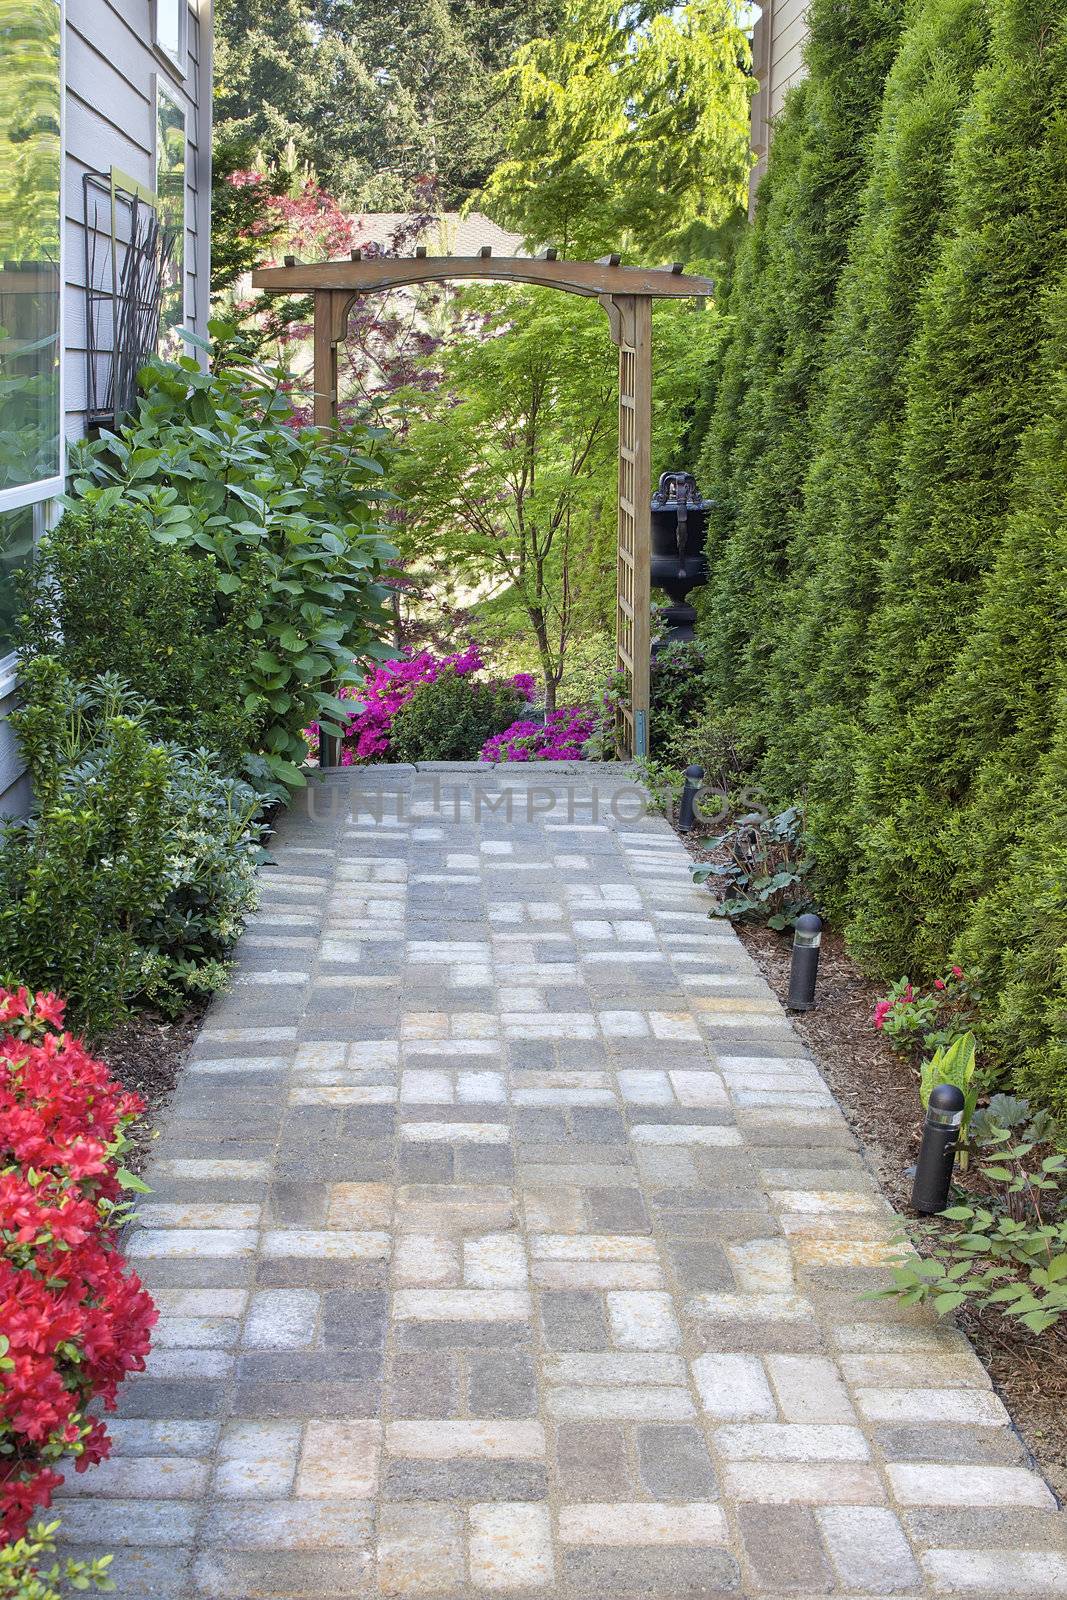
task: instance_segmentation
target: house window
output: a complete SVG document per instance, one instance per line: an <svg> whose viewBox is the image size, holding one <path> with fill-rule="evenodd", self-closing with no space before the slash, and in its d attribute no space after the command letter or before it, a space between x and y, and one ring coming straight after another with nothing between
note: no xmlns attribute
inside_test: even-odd
<svg viewBox="0 0 1067 1600"><path fill-rule="evenodd" d="M173 64L181 76L185 77L187 61L187 27L188 17L187 0L153 0L153 34L155 47Z"/></svg>
<svg viewBox="0 0 1067 1600"><path fill-rule="evenodd" d="M185 323L186 237L186 177L187 149L185 108L175 92L157 75L156 82L156 151L155 182L160 223L170 244L163 286L160 326L161 342L164 353L173 353L174 333Z"/></svg>
<svg viewBox="0 0 1067 1600"><path fill-rule="evenodd" d="M45 500L61 491L64 461L61 416L61 264L62 66L61 0L4 0L0 37L0 663L9 656L14 572L29 558Z"/></svg>

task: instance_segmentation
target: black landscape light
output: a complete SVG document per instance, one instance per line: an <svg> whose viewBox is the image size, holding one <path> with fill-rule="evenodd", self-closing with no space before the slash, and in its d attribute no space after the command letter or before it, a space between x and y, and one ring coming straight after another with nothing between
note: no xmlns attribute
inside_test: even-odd
<svg viewBox="0 0 1067 1600"><path fill-rule="evenodd" d="M793 1011L806 1011L814 1008L822 926L821 919L815 913L805 913L798 917L795 925L786 1008Z"/></svg>
<svg viewBox="0 0 1067 1600"><path fill-rule="evenodd" d="M704 768L695 764L686 768L679 808L677 831L683 834L691 831L694 824L695 804L704 776Z"/></svg>
<svg viewBox="0 0 1067 1600"><path fill-rule="evenodd" d="M962 1090L954 1085L943 1082L932 1089L929 1098L920 1152L912 1190L912 1210L921 1215L934 1215L943 1211L947 1205L955 1158L962 1126L965 1098Z"/></svg>

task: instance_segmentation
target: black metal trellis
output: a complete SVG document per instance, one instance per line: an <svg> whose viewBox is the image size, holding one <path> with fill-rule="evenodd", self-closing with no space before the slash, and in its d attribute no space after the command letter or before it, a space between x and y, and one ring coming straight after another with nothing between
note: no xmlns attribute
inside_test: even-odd
<svg viewBox="0 0 1067 1600"><path fill-rule="evenodd" d="M113 169L107 173L90 172L83 176L86 321L86 427L114 426L131 410L135 399L137 373L157 348L164 281L176 240L174 230L161 225L155 194Z"/></svg>

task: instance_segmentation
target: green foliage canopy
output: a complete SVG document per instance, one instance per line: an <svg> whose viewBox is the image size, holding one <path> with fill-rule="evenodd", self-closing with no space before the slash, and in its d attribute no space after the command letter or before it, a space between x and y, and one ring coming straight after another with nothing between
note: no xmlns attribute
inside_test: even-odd
<svg viewBox="0 0 1067 1600"><path fill-rule="evenodd" d="M496 167L479 200L492 215L523 233L530 248L550 243L579 258L620 249L654 261L691 248L696 236L725 222L745 200L749 165L749 45L731 0L693 0L685 6L657 3L634 7L611 0L571 0L558 32L522 46L502 85L518 98L505 159Z"/></svg>

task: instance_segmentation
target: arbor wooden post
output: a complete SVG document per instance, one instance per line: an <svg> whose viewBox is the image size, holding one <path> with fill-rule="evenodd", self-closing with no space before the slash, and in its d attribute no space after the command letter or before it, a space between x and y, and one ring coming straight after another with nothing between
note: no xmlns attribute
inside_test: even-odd
<svg viewBox="0 0 1067 1600"><path fill-rule="evenodd" d="M602 297L619 354L619 425L617 595L617 666L629 680L630 704L621 710L619 730L623 753L639 759L648 755L650 680L650 561L652 317L650 297L641 295Z"/></svg>
<svg viewBox="0 0 1067 1600"><path fill-rule="evenodd" d="M313 420L316 427L333 428L337 420L338 378L337 340L335 334L334 303L338 296L330 290L316 290L314 294L313 366ZM338 765L340 760L340 741L334 736L325 734L319 729L319 765L322 770Z"/></svg>
<svg viewBox="0 0 1067 1600"><path fill-rule="evenodd" d="M334 292L325 290L316 290L314 294L314 324L313 419L316 426L331 427L336 423L337 403L337 346L334 330Z"/></svg>
<svg viewBox="0 0 1067 1600"><path fill-rule="evenodd" d="M252 275L253 286L274 293L312 293L314 298L314 424L328 428L336 424L338 379L337 344L345 337L349 310L357 295L415 284L461 280L487 280L540 285L599 299L609 318L613 340L619 350L619 432L617 604L617 665L629 681L629 705L620 713L619 744L623 755L646 757L649 749L652 299L704 298L714 291L711 279L685 275L679 262L669 269L622 267L616 254L595 262L561 262L552 249L539 258L449 257L372 257L301 265L289 257L283 267L257 268ZM337 761L336 739L321 739L320 761L325 767Z"/></svg>

